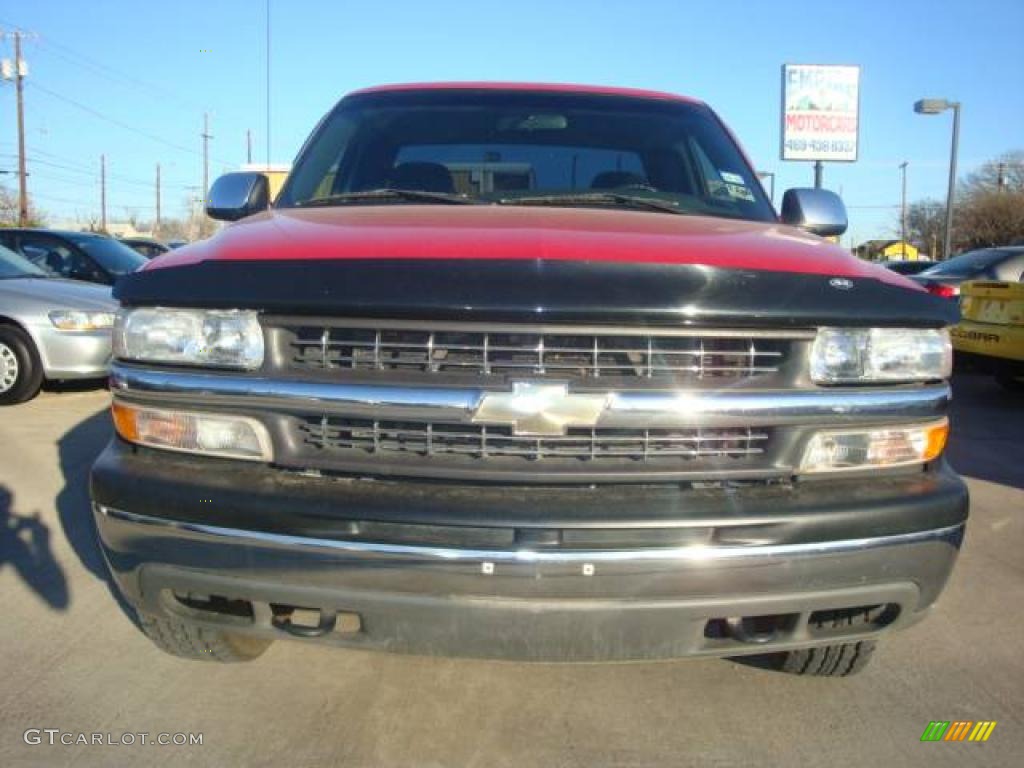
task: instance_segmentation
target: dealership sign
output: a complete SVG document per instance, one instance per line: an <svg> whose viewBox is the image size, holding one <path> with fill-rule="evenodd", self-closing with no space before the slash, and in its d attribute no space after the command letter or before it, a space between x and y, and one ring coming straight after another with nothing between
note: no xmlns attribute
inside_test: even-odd
<svg viewBox="0 0 1024 768"><path fill-rule="evenodd" d="M854 66L811 65L787 64L783 67L782 108L782 139L781 156L783 160L829 161L850 162L857 160L858 148L860 67Z"/></svg>

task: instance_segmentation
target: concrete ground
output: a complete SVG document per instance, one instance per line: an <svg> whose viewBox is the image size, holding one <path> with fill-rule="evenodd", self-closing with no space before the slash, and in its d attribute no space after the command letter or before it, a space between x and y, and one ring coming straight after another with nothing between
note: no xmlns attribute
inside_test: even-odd
<svg viewBox="0 0 1024 768"><path fill-rule="evenodd" d="M952 459L972 487L972 521L961 560L941 604L929 619L882 644L871 666L859 676L838 680L802 679L718 660L599 666L535 665L397 657L279 642L255 663L232 666L183 662L157 652L121 613L110 594L92 537L85 482L89 465L109 436L106 391L48 392L33 402L0 411L0 765L225 765L482 766L875 765L1024 765L1024 396L1010 396L982 375L957 379ZM68 746L24 743L28 728L81 732L202 732L203 746ZM929 720L997 720L988 743L919 743Z"/></svg>

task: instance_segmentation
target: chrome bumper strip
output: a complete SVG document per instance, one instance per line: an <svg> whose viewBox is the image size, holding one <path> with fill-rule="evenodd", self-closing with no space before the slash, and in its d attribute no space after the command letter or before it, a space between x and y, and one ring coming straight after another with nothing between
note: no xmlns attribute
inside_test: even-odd
<svg viewBox="0 0 1024 768"><path fill-rule="evenodd" d="M464 549L323 539L227 528L205 524L182 522L133 513L97 504L99 514L124 522L173 530L185 536L207 537L235 544L289 550L332 551L358 557L392 557L412 559L423 562L550 563L622 563L659 561L687 563L785 558L789 559L810 556L830 556L896 546L903 546L939 541L959 549L964 524L931 530L886 536L798 544L734 546L695 545L679 547L624 550L542 550L531 549L499 550Z"/></svg>
<svg viewBox="0 0 1024 768"><path fill-rule="evenodd" d="M809 390L756 391L752 390L718 391L685 390L658 392L612 393L596 426L603 428L755 426L816 424L836 425L898 420L924 420L943 415L952 394L947 383L882 389L824 388ZM285 412L310 412L364 416L380 419L424 419L469 424L482 397L494 389L416 386L368 385L265 378L236 374L220 374L148 369L114 363L111 370L110 388L116 394L160 397L163 402L181 401L196 404L269 408Z"/></svg>

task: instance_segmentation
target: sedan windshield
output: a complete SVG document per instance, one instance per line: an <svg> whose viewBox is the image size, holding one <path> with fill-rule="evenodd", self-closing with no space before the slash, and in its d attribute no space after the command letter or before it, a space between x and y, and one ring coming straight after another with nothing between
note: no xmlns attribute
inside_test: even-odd
<svg viewBox="0 0 1024 768"><path fill-rule="evenodd" d="M28 277L48 277L47 273L19 255L0 245L0 279L8 279Z"/></svg>
<svg viewBox="0 0 1024 768"><path fill-rule="evenodd" d="M147 262L147 258L120 242L107 237L95 235L77 235L70 238L107 272L115 277L120 277L134 271Z"/></svg>
<svg viewBox="0 0 1024 768"><path fill-rule="evenodd" d="M992 269L1011 254L1000 250L986 249L968 252L936 265L920 273L920 277L955 278L968 279L972 278L993 276Z"/></svg>
<svg viewBox="0 0 1024 768"><path fill-rule="evenodd" d="M322 123L301 154L277 203L278 207L432 204L461 201L483 204L618 208L635 211L700 214L763 221L775 220L774 213L756 177L726 130L706 106L681 101L578 93L523 92L462 89L452 90L368 93L347 98ZM400 191L430 193L432 197L404 195Z"/></svg>

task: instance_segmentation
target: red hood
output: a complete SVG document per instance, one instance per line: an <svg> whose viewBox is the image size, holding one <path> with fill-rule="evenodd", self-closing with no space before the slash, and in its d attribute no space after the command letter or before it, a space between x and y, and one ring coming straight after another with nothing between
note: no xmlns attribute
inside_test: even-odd
<svg viewBox="0 0 1024 768"><path fill-rule="evenodd" d="M385 259L534 259L673 264L869 278L920 290L919 286L895 273L860 260L831 243L786 226L707 217L602 209L484 206L390 205L273 210L227 227L211 239L166 254L146 264L146 270L208 261Z"/></svg>

